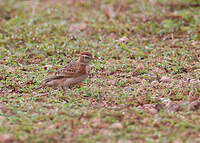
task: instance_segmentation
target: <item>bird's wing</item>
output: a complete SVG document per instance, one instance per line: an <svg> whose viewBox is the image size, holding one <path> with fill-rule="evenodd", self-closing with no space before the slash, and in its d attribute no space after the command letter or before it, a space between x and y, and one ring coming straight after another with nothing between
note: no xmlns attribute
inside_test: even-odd
<svg viewBox="0 0 200 143"><path fill-rule="evenodd" d="M71 63L64 67L56 71L55 74L56 77L61 77L68 78L75 77L82 71L81 66L78 62L75 62Z"/></svg>

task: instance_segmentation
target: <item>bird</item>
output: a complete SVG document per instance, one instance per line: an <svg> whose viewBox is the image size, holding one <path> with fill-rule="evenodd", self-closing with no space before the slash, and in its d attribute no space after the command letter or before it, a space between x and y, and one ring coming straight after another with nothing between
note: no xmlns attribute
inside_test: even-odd
<svg viewBox="0 0 200 143"><path fill-rule="evenodd" d="M51 75L47 78L41 81L41 85L38 89L42 88L43 87L52 87L54 88L61 87L64 92L70 88L72 86L76 84L80 83L88 77L89 71L90 70L89 66L90 62L93 58L92 54L90 52L86 51L80 54L80 56L79 60L70 62L69 64L62 68L58 70Z"/></svg>

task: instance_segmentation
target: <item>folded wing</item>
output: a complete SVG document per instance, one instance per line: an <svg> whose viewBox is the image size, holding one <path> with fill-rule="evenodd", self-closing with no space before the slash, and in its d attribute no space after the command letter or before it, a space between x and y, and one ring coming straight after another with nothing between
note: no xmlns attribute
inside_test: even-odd
<svg viewBox="0 0 200 143"><path fill-rule="evenodd" d="M77 62L72 62L74 63L71 63L64 67L58 70L52 75L46 79L41 82L41 85L46 86L52 86L56 87L57 86L62 85L62 82L67 79L69 78L73 78L78 77L76 76L82 73L82 71L86 71L82 69L85 68Z"/></svg>

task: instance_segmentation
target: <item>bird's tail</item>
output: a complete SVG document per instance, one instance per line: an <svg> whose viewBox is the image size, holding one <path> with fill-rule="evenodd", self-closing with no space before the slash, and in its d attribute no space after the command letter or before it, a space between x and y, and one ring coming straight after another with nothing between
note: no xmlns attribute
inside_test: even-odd
<svg viewBox="0 0 200 143"><path fill-rule="evenodd" d="M37 90L38 90L44 87L48 87L55 86L53 85L55 81L54 80L60 79L64 77L62 76L52 76L52 77L45 79L41 81L41 85L37 88L34 89ZM52 81L53 81L53 82L52 83Z"/></svg>
<svg viewBox="0 0 200 143"><path fill-rule="evenodd" d="M46 79L45 79L41 81L41 85L37 88L33 89L35 90L38 90L44 87L46 87L48 82L53 80L53 78L48 78Z"/></svg>

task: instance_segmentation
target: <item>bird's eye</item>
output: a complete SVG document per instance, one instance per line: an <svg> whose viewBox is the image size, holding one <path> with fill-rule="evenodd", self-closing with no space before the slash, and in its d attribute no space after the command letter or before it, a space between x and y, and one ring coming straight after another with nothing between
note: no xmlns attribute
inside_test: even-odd
<svg viewBox="0 0 200 143"><path fill-rule="evenodd" d="M85 59L90 59L90 57L88 56L84 56Z"/></svg>
<svg viewBox="0 0 200 143"><path fill-rule="evenodd" d="M85 62L89 62L91 58L88 56L84 56L84 60Z"/></svg>

